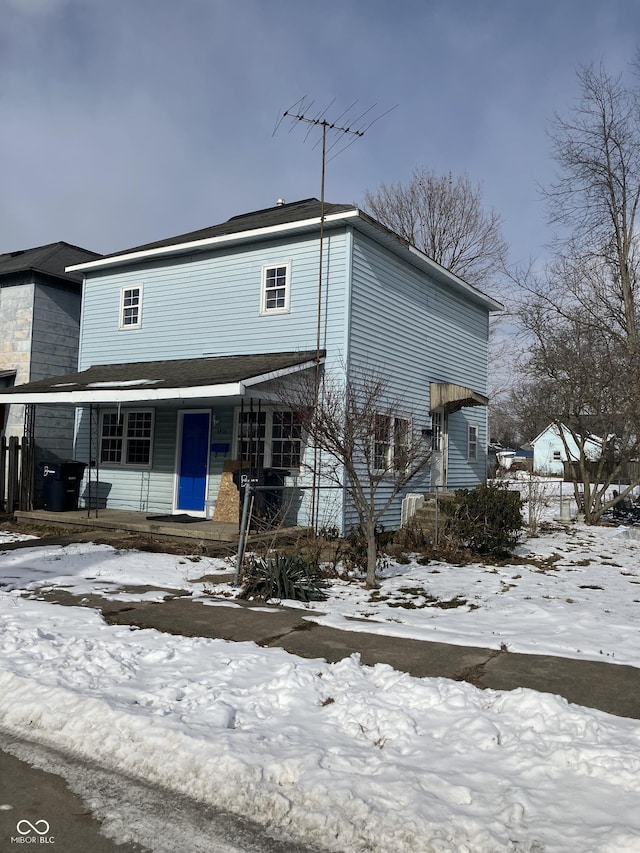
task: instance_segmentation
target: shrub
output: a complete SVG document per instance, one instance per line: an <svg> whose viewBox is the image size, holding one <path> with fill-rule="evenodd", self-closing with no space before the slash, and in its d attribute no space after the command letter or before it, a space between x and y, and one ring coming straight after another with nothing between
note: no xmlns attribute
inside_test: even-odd
<svg viewBox="0 0 640 853"><path fill-rule="evenodd" d="M322 590L329 585L318 571L314 564L298 554L274 553L264 558L253 558L249 561L245 574L242 590L239 597L245 599L256 598L266 601L272 598L296 600L307 602L326 600L327 596Z"/></svg>
<svg viewBox="0 0 640 853"><path fill-rule="evenodd" d="M442 503L442 509L449 519L447 532L459 547L468 548L476 553L485 555L502 556L511 552L518 542L523 525L521 511L523 503L518 492L510 490L505 486L498 483L482 484L471 490L465 489L456 491L452 499Z"/></svg>

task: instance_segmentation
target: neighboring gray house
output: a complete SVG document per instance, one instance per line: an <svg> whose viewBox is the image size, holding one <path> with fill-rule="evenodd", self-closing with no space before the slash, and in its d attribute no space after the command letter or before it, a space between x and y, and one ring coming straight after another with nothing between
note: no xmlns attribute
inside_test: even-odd
<svg viewBox="0 0 640 853"><path fill-rule="evenodd" d="M319 200L309 199L238 216L212 227L71 265L69 273L85 276L78 373L29 384L10 393L20 402L78 406L75 458L92 464L102 506L140 512L193 514L228 521L239 506L232 473L250 454L257 469L287 471L284 484L291 523L309 523L309 480L302 462L311 450L278 400L275 382L282 377L313 368L319 344L326 373L343 381L352 371L365 368L384 373L392 398L402 400L402 409L391 419L385 453L394 453L394 438L410 428L433 440L432 466L410 489L471 487L485 480L487 456L487 386L489 313L502 307L352 205L325 204L323 220ZM341 489L318 489L320 523L348 530L356 518ZM384 519L388 528L400 526L402 494ZM319 294L320 245L324 280Z"/></svg>
<svg viewBox="0 0 640 853"><path fill-rule="evenodd" d="M42 379L77 369L82 287L82 274L66 270L66 266L95 260L100 256L96 253L61 242L0 255L0 386L5 388ZM35 412L33 424L37 462L46 457L67 458L73 453L73 431L74 411L72 407L40 406ZM20 404L0 405L0 435L22 437L25 430L25 406Z"/></svg>
<svg viewBox="0 0 640 853"><path fill-rule="evenodd" d="M535 474L564 477L564 462L569 461L578 461L580 457L579 448L570 430L565 426L551 423L537 436L530 443L534 450L533 461L533 470ZM594 462L600 458L602 451L602 444L595 437L585 440L585 455Z"/></svg>

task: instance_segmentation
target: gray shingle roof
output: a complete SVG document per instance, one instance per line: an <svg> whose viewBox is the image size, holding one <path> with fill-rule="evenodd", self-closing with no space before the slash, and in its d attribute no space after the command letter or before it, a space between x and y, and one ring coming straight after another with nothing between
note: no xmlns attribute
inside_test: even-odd
<svg viewBox="0 0 640 853"><path fill-rule="evenodd" d="M162 240L137 246L104 256L113 257L125 254L208 239L215 237L311 219L320 217L321 203L317 198L308 199L235 216L223 223ZM355 209L353 205L325 203L325 215L341 213Z"/></svg>
<svg viewBox="0 0 640 853"><path fill-rule="evenodd" d="M23 272L31 270L57 277L78 282L82 282L82 273L65 273L66 266L101 258L100 254L61 241L29 249L0 254L0 276Z"/></svg>
<svg viewBox="0 0 640 853"><path fill-rule="evenodd" d="M242 382L309 362L316 358L316 350L309 351L270 353L140 362L93 366L81 372L39 380L14 387L8 393L49 394L60 394L107 389L114 392L138 388L168 389L193 388ZM0 391L0 399L8 392Z"/></svg>

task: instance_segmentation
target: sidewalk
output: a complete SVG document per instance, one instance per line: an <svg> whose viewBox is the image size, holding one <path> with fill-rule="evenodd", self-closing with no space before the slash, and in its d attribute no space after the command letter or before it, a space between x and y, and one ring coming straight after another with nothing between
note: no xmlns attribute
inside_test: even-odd
<svg viewBox="0 0 640 853"><path fill-rule="evenodd" d="M478 687L505 690L524 688L561 695L572 703L594 708L620 716L640 719L640 668L629 666L539 655L519 654L505 651L421 641L329 628L315 624L305 610L262 604L258 607L242 602L224 600L219 606L202 604L189 598L175 598L159 603L135 603L103 602L101 608L106 621L113 624L152 628L171 634L217 638L233 641L252 641L263 647L279 647L305 658L323 658L332 663L359 652L363 665L384 663L417 677L442 677L468 682Z"/></svg>

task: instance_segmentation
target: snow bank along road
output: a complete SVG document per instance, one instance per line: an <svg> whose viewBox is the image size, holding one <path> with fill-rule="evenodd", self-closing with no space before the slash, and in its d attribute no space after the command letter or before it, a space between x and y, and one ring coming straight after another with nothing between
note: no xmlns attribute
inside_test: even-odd
<svg viewBox="0 0 640 853"><path fill-rule="evenodd" d="M85 545L61 549L31 548L0 555L4 591L0 596L0 726L11 735L68 752L82 760L213 807L250 816L264 826L322 848L343 853L374 851L400 853L494 853L504 851L559 853L640 851L640 722L569 704L560 697L522 689L502 693L440 678L418 679L383 664L363 666L356 655L333 664L320 660L304 660L279 649L262 649L252 643L172 636L155 631L108 625L89 608L65 607L23 596L54 585L118 596L135 594L115 590L155 578L165 586L173 571L175 589L216 566L186 565L170 555L119 553L107 547ZM586 636L588 619L571 619L573 605L538 608L535 600L521 596L522 608L533 607L556 645L563 631L567 645L576 648L571 626L578 622L581 638ZM611 562L612 584L636 578L638 551L619 547L615 562L599 540L592 551L592 578L603 570L598 553ZM152 850L197 849L184 834L179 845L158 833ZM604 587L604 581L589 582L590 565L574 565L569 568L580 572L578 587ZM540 600L550 592L546 576L532 569L529 597L540 581ZM131 841L131 826L112 824L114 841ZM616 626L628 659L633 645L621 622ZM507 592L511 601L510 627L517 626L513 590ZM500 606L495 606L494 630L500 629ZM428 573L434 566L412 567L407 571ZM635 612L627 602L631 631ZM495 574L486 571L487 582L495 584ZM520 565L510 573L525 575ZM590 642L595 647L597 624Z"/></svg>

